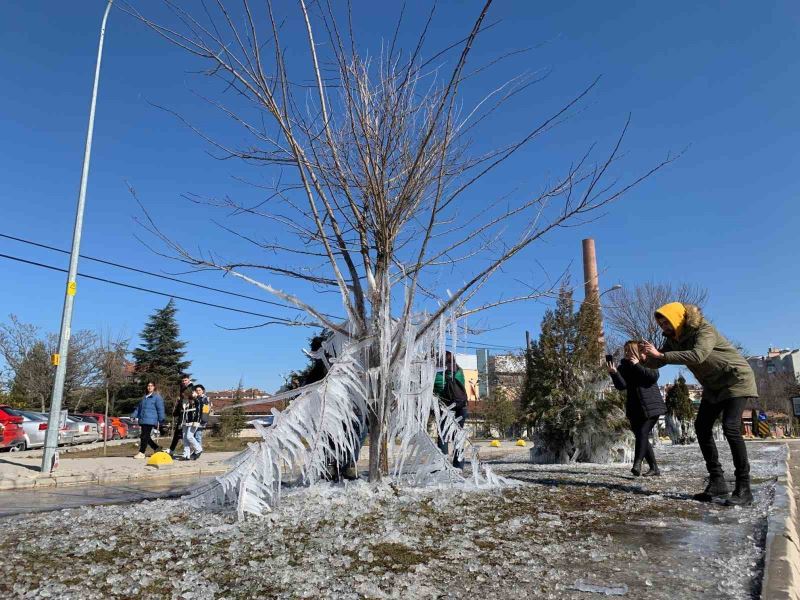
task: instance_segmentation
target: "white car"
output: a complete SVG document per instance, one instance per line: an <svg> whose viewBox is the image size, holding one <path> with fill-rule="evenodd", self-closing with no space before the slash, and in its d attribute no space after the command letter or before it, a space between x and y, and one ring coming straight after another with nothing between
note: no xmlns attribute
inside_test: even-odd
<svg viewBox="0 0 800 600"><path fill-rule="evenodd" d="M74 436L72 442L74 444L89 443L97 441L101 439L101 437L98 424L87 421L82 421L71 417L67 417L67 429L73 432Z"/></svg>
<svg viewBox="0 0 800 600"><path fill-rule="evenodd" d="M35 413L18 409L6 408L4 410L9 413L22 418L21 426L24 434L24 446L20 450L43 447L45 443L45 439L47 431L47 419Z"/></svg>

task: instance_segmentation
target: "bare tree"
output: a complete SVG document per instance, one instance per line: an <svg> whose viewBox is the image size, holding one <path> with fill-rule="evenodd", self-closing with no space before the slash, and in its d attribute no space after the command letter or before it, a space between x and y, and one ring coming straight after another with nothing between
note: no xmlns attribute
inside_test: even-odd
<svg viewBox="0 0 800 600"><path fill-rule="evenodd" d="M109 332L98 334L98 345L96 355L97 362L96 367L102 379L102 384L105 394L105 422L108 423L109 410L113 405L117 392L126 384L128 377L126 369L128 363L127 358L129 351L130 339L118 334L114 336ZM103 439L103 452L106 453L106 435Z"/></svg>
<svg viewBox="0 0 800 600"><path fill-rule="evenodd" d="M51 363L51 356L57 352L58 344L58 336L52 333L41 336L38 327L21 322L15 315L10 315L9 322L0 325L0 352L5 362L6 376L15 392L24 396L24 404L38 403L40 411L45 412L52 393L55 368ZM70 350L65 381L65 396L76 390L89 387L96 383L96 366L94 358L96 338L92 331L80 330L72 334L70 340Z"/></svg>
<svg viewBox="0 0 800 600"><path fill-rule="evenodd" d="M275 181L259 185L263 198L256 202L191 196L192 200L220 207L237 217L250 216L252 226L282 232L271 240L244 230L241 224L224 229L265 252L265 261L238 260L207 251L193 251L163 233L148 215L144 225L171 249L164 253L201 270L215 269L252 284L301 311L302 318L275 317L263 324L322 326L369 345L369 423L371 448L383 447L392 398L387 368L405 351L407 322L425 313L417 339L447 314L459 319L507 303L534 299L551 290L534 288L521 294L487 300L477 294L505 263L554 230L592 220L600 210L675 158L670 156L625 184L606 177L617 161L628 122L605 155L592 160L593 143L558 175L550 177L538 191L518 198L486 197L474 185L535 139L573 115L598 81L588 83L556 110L535 123L520 124L518 136L490 151L477 152L472 139L505 102L545 78L539 74L524 74L491 85L483 96L468 106L461 96L466 82L491 73L494 65L519 53L512 51L484 64L470 66L470 54L483 31L492 1L485 1L466 36L426 56L436 4L408 52L399 47L402 12L392 35L374 57L358 47L350 9L336 15L332 3L298 1L295 16L308 42L305 59L287 58L281 36L287 19L276 14L271 1L254 5L244 0L234 8L218 0L196 15L165 1L175 21L157 22L129 6L127 10L171 43L205 63L205 74L223 81L228 100L205 98L240 127L250 140L240 147L208 134L173 112L215 149L219 157L274 168ZM328 290L340 295L346 319L334 319L302 296ZM370 452L370 480L380 479L379 452ZM296 292L288 292L276 280L294 284ZM458 282L447 291L442 281Z"/></svg>
<svg viewBox="0 0 800 600"><path fill-rule="evenodd" d="M616 335L626 339L647 340L659 345L663 342L663 334L654 319L654 313L660 307L669 302L679 302L696 305L702 308L706 303L708 296L706 289L696 285L684 283L679 284L647 282L634 288L622 287L610 293L611 302L603 305L606 321Z"/></svg>

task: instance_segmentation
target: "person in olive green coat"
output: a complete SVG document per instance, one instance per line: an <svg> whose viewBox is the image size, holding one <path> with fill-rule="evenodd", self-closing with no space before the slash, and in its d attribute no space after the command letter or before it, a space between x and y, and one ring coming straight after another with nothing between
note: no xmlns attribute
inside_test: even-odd
<svg viewBox="0 0 800 600"><path fill-rule="evenodd" d="M713 425L721 415L724 434L730 446L735 468L736 486L726 505L746 505L752 503L747 452L741 431L741 417L745 406L750 399L758 396L754 374L748 363L738 350L707 321L697 306L673 302L663 306L655 312L655 318L667 340L659 351L650 341L643 344L646 366L658 368L668 364L686 366L703 387L701 403L695 422L696 435L709 473L709 483L704 492L694 495L695 499L705 501L727 496L729 491L712 434Z"/></svg>

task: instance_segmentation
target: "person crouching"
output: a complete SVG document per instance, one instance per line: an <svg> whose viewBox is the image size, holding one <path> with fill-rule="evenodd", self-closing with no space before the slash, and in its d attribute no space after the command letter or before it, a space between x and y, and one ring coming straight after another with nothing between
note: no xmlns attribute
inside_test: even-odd
<svg viewBox="0 0 800 600"><path fill-rule="evenodd" d="M750 484L750 468L745 444L741 431L741 420L744 407L758 395L754 373L746 360L733 344L718 332L696 306L674 302L660 307L655 313L655 319L667 340L660 351L652 343L646 342L641 346L646 358L645 365L658 368L668 364L687 366L703 388L701 402L695 422L696 435L709 475L709 483L704 492L694 495L695 500L708 501L727 496L729 492L712 432L715 421L721 416L723 433L729 444L735 469L736 486L734 492L726 501L727 505L750 505L753 500Z"/></svg>

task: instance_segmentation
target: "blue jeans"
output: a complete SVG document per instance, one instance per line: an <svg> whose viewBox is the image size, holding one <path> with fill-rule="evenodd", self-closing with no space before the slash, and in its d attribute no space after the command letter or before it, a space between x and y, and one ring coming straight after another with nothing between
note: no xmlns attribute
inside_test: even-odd
<svg viewBox="0 0 800 600"><path fill-rule="evenodd" d="M184 458L190 458L192 453L199 454L202 450L202 446L200 442L197 438L197 433L199 430L199 426L195 425L184 425L183 428Z"/></svg>

